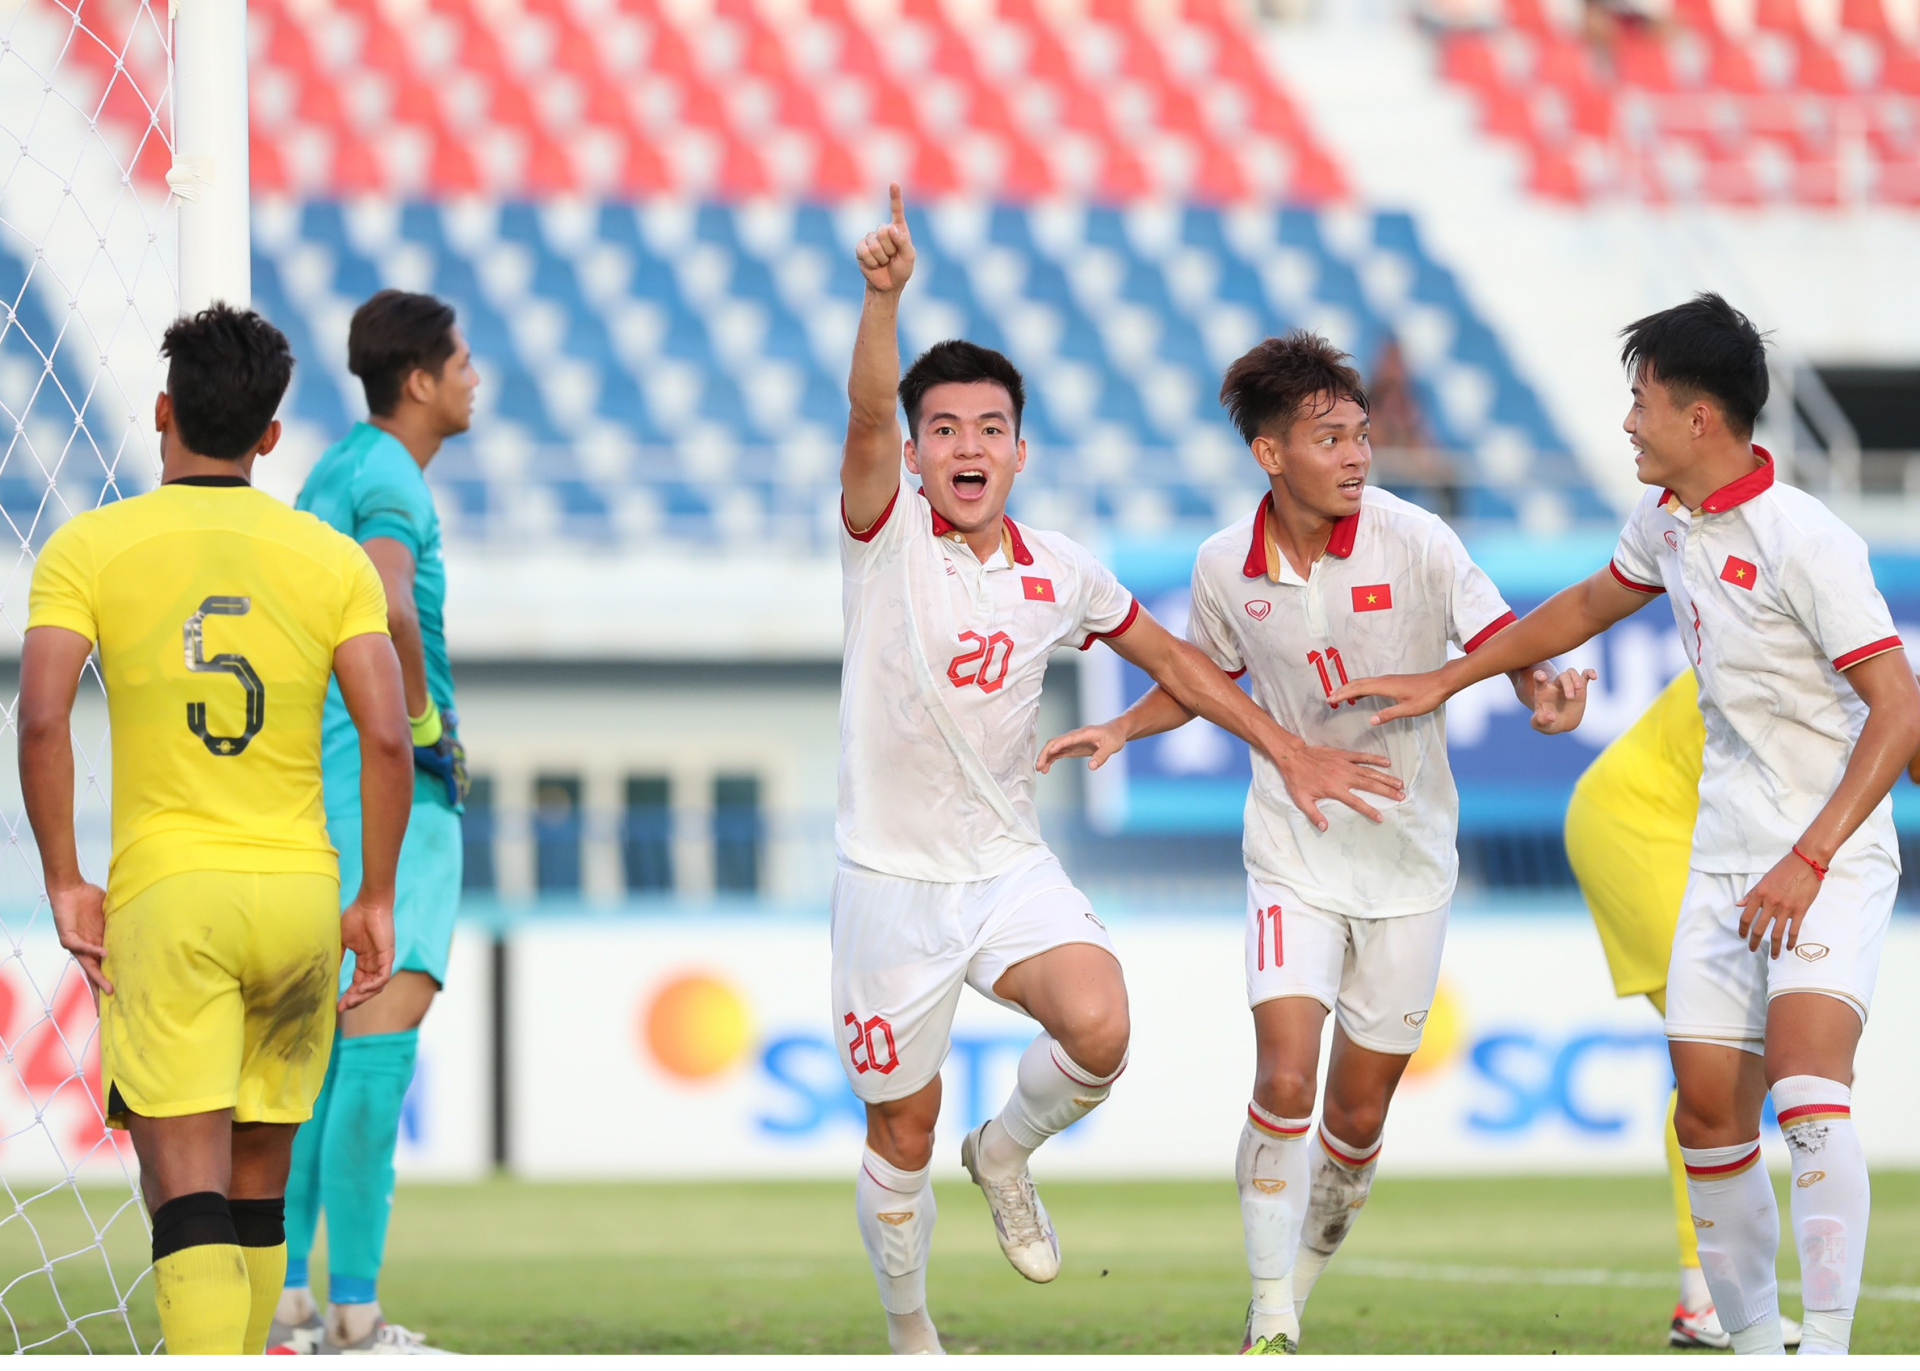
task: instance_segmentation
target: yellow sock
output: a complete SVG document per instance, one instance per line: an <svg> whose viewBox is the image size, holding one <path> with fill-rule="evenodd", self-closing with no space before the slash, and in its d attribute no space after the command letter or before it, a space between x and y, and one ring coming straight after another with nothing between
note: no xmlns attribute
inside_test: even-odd
<svg viewBox="0 0 1920 1371"><path fill-rule="evenodd" d="M283 1242L273 1247L242 1246L241 1250L250 1283L251 1305L244 1343L244 1352L249 1355L264 1354L268 1334L285 1281L287 1266L287 1245Z"/></svg>
<svg viewBox="0 0 1920 1371"><path fill-rule="evenodd" d="M202 1244L174 1251L153 1263L155 1298L166 1349L172 1355L242 1353L252 1299L247 1265L238 1244Z"/></svg>

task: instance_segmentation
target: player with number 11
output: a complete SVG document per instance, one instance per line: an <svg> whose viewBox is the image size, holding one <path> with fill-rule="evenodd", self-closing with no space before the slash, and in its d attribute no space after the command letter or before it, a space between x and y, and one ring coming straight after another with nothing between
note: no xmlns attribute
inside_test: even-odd
<svg viewBox="0 0 1920 1371"><path fill-rule="evenodd" d="M1445 522L1367 483L1371 459L1366 395L1348 359L1322 337L1298 333L1263 342L1229 367L1220 396L1271 485L1257 510L1203 544L1193 572L1189 639L1235 678L1251 672L1254 699L1284 728L1324 749L1384 749L1355 787L1383 798L1378 811L1358 796L1333 795L1352 808L1323 815L1258 753L1244 819L1249 908L1244 956L1259 1062L1236 1164L1252 1290L1242 1351L1292 1353L1308 1293L1367 1198L1390 1100L1431 1010L1457 868L1457 801L1439 715L1409 727L1370 729L1360 708L1335 706L1331 697L1352 675L1441 666L1451 643L1471 654L1516 618ZM1061 757L1088 756L1096 768L1131 740L1180 727L1194 714L1158 687L1117 719L1056 738L1040 757L1043 771ZM1545 733L1573 728L1583 711L1586 673L1554 674L1543 665L1510 673L1516 693ZM1308 1150L1322 1027L1329 1008L1337 1018L1317 1147Z"/></svg>

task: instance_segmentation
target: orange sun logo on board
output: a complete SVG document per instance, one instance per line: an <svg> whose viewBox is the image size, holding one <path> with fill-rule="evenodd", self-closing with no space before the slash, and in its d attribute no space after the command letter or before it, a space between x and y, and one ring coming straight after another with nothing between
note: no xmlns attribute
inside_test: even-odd
<svg viewBox="0 0 1920 1371"><path fill-rule="evenodd" d="M754 1028L747 1001L733 985L712 972L690 971L671 975L642 1000L637 1028L643 1055L668 1074L688 1084L711 1082L732 1070L748 1055Z"/></svg>
<svg viewBox="0 0 1920 1371"><path fill-rule="evenodd" d="M1453 1063L1462 1048L1466 1032L1466 1022L1459 999L1443 979L1436 988L1432 1005L1427 1011L1408 1014L1404 1017L1411 1027L1424 1024L1421 1044L1410 1060L1406 1069L1406 1079L1413 1081L1438 1074Z"/></svg>

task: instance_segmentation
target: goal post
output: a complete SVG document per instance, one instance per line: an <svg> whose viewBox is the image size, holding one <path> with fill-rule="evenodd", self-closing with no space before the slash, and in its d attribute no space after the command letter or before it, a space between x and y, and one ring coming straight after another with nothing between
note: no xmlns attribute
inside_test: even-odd
<svg viewBox="0 0 1920 1371"><path fill-rule="evenodd" d="M191 314L218 300L241 309L251 304L248 94L248 56L245 0L172 0L175 80L173 86L174 122L173 158L166 180L178 204L178 312Z"/></svg>
<svg viewBox="0 0 1920 1371"><path fill-rule="evenodd" d="M251 304L246 0L0 0L0 553L0 761L0 1351L151 1352L160 1349L149 1270L149 1231L130 1145L101 1118L97 1013L83 974L58 945L22 800L16 757L19 658L35 556L50 534L72 515L153 488L160 473L152 406L166 376L158 344L172 318L216 301ZM110 847L110 744L101 679L88 668L74 708L76 830L84 875L104 885Z"/></svg>

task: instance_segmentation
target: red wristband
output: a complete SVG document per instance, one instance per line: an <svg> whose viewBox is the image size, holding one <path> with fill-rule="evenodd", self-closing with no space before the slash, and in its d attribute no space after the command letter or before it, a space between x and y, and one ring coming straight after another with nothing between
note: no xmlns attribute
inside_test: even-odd
<svg viewBox="0 0 1920 1371"><path fill-rule="evenodd" d="M1825 881L1830 867L1821 864L1803 852L1795 845L1792 849L1793 854L1797 856L1813 870L1818 880Z"/></svg>

